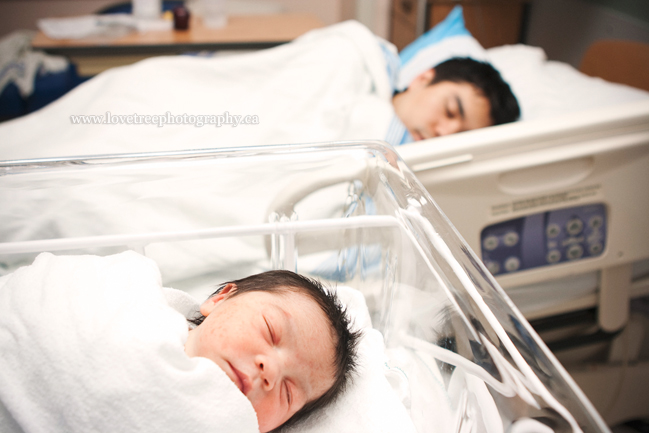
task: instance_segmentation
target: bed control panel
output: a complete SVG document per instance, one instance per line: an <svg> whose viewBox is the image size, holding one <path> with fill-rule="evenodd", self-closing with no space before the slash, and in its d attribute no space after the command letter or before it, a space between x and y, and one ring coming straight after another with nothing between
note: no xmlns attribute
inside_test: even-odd
<svg viewBox="0 0 649 433"><path fill-rule="evenodd" d="M539 213L502 222L483 228L481 235L481 244L482 260L493 275L508 273L570 261L574 261L601 255L606 246L606 207L602 204L591 204Z"/></svg>

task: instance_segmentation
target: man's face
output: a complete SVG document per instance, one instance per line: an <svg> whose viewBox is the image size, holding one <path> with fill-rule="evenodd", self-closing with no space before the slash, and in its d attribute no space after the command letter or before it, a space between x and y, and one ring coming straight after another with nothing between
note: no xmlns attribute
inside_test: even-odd
<svg viewBox="0 0 649 433"><path fill-rule="evenodd" d="M335 352L331 331L326 316L315 302L304 294L288 290L277 293L253 291L230 297L234 285L227 285L219 295L210 298L201 307L201 312L206 318L202 324L190 332L184 349L190 357L198 356L208 358L217 364L250 400L256 412L261 432L267 432L281 425L308 402L316 399L322 395L333 385L335 370L333 365Z"/></svg>
<svg viewBox="0 0 649 433"><path fill-rule="evenodd" d="M464 82L459 83L444 81L435 84L429 85L434 76L434 70L429 70L416 77L406 91L396 95L393 99L393 103L396 113L415 140L420 140L493 125L490 115L490 105L488 100L471 84Z"/></svg>

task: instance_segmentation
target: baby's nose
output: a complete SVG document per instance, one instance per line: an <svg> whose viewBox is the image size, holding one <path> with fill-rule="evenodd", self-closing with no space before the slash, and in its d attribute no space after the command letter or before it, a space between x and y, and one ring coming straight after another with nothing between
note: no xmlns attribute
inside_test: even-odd
<svg viewBox="0 0 649 433"><path fill-rule="evenodd" d="M273 389L275 385L278 375L278 364L272 357L268 356L259 355L256 359L257 368L259 369L259 375L261 382L262 388L268 391Z"/></svg>

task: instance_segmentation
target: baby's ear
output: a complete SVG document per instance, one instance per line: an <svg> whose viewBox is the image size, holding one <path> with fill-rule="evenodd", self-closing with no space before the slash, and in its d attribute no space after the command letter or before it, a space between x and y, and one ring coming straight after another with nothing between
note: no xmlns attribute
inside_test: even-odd
<svg viewBox="0 0 649 433"><path fill-rule="evenodd" d="M207 299L200 307L200 312L203 316L207 317L221 301L227 298L236 286L230 282L229 284L225 285L221 291L217 294Z"/></svg>

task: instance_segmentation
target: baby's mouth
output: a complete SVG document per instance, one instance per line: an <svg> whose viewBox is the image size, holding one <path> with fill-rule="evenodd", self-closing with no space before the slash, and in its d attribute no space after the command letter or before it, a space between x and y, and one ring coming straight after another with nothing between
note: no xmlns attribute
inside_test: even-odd
<svg viewBox="0 0 649 433"><path fill-rule="evenodd" d="M246 377L243 373L238 370L228 362L228 364L234 374L236 379L235 383L240 390L244 395L247 395L247 392L249 387L248 385L248 381Z"/></svg>

